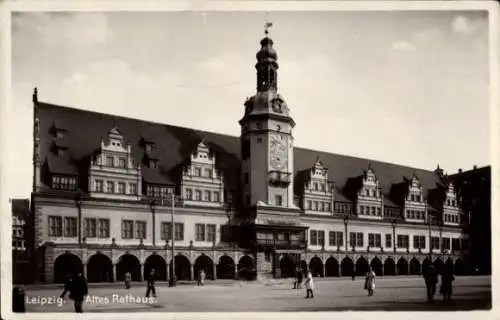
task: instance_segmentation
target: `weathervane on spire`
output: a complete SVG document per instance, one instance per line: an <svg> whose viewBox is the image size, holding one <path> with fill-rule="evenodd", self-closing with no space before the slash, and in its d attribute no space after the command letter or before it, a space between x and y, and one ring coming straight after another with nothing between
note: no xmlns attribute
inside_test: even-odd
<svg viewBox="0 0 500 320"><path fill-rule="evenodd" d="M274 24L266 19L265 26L265 31L266 37L269 33L268 29Z"/></svg>

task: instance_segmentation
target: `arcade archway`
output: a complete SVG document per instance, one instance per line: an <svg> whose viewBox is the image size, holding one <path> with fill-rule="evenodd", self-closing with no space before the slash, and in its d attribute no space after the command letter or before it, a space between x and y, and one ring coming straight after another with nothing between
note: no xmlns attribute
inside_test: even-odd
<svg viewBox="0 0 500 320"><path fill-rule="evenodd" d="M132 281L141 281L141 266L138 258L133 255L129 254L125 254L120 257L117 267L117 281L124 281L125 277L125 273L130 272Z"/></svg>
<svg viewBox="0 0 500 320"><path fill-rule="evenodd" d="M217 278L220 279L234 279L235 275L235 265L234 260L230 257L226 255L222 256L221 256L217 265Z"/></svg>
<svg viewBox="0 0 500 320"><path fill-rule="evenodd" d="M339 264L337 260L333 257L329 257L331 258L328 258L325 264L325 276L328 277L338 277L339 275Z"/></svg>
<svg viewBox="0 0 500 320"><path fill-rule="evenodd" d="M247 280L253 280L256 275L256 271L254 267L254 261L250 256L246 255L245 255L239 259L238 266L238 276L240 279Z"/></svg>
<svg viewBox="0 0 500 320"><path fill-rule="evenodd" d="M111 259L107 256L103 254L97 253L90 257L87 264L87 282L110 282L114 281L113 276L113 267Z"/></svg>
<svg viewBox="0 0 500 320"><path fill-rule="evenodd" d="M369 264L367 260L363 257L359 257L356 263L356 275L359 276L365 276L369 269Z"/></svg>
<svg viewBox="0 0 500 320"><path fill-rule="evenodd" d="M383 276L383 266L381 261L379 258L375 257L376 258L373 258L370 264L371 269L374 271L377 276Z"/></svg>
<svg viewBox="0 0 500 320"><path fill-rule="evenodd" d="M387 258L384 263L384 274L387 275L393 275L393 277L396 273L396 268L394 260L391 258Z"/></svg>
<svg viewBox="0 0 500 320"><path fill-rule="evenodd" d="M78 273L83 272L83 266L82 262L79 257L71 253L65 253L59 256L58 256L54 263L54 283L63 283L67 282L69 276L73 277L77 275Z"/></svg>
<svg viewBox="0 0 500 320"><path fill-rule="evenodd" d="M321 277L323 274L323 269L324 267L322 261L319 257L313 257L310 262L309 265L309 269L313 277Z"/></svg>
<svg viewBox="0 0 500 320"><path fill-rule="evenodd" d="M344 276L352 276L354 273L354 264L352 260L348 257L346 257L342 260L341 265L341 275Z"/></svg>
<svg viewBox="0 0 500 320"><path fill-rule="evenodd" d="M410 262L410 275L420 275L421 273L421 267L420 263L416 258L412 258Z"/></svg>
<svg viewBox="0 0 500 320"><path fill-rule="evenodd" d="M166 272L167 268L166 262L164 258L156 254L151 254L146 260L144 266L144 278L150 273L151 269L155 269L155 279L161 281L167 281L167 276Z"/></svg>
<svg viewBox="0 0 500 320"><path fill-rule="evenodd" d="M204 271L206 275L206 279L210 279L213 280L214 278L213 271L214 267L213 262L207 255L200 255L196 260L194 266L194 278L198 281L201 270L203 270Z"/></svg>
<svg viewBox="0 0 500 320"><path fill-rule="evenodd" d="M280 262L281 278L285 278L294 277L295 275L296 268L296 264L294 260L289 256L285 254L280 260Z"/></svg>
<svg viewBox="0 0 500 320"><path fill-rule="evenodd" d="M405 258L400 258L397 263L397 274L400 275L408 275L408 263Z"/></svg>
<svg viewBox="0 0 500 320"><path fill-rule="evenodd" d="M188 258L181 254L179 254L175 256L175 276L176 280L191 280L191 271L190 262ZM172 273L172 259L170 262L169 271L171 275Z"/></svg>

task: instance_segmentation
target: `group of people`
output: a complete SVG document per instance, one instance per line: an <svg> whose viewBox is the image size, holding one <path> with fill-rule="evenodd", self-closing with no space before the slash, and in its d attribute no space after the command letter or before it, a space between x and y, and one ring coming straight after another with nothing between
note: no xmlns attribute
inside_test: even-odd
<svg viewBox="0 0 500 320"><path fill-rule="evenodd" d="M314 298L314 292L313 294L314 284L312 274L309 270L307 274L305 282L306 290L306 298ZM294 289L302 289L303 273L304 275L303 270L299 267L295 269L295 274Z"/></svg>

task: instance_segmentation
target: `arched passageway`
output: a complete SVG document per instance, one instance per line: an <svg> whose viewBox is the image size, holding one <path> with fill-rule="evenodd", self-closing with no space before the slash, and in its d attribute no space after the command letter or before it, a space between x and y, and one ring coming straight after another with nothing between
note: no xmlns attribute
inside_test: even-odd
<svg viewBox="0 0 500 320"><path fill-rule="evenodd" d="M420 263L416 258L412 258L410 262L410 275L420 275L421 273L421 267Z"/></svg>
<svg viewBox="0 0 500 320"><path fill-rule="evenodd" d="M175 256L175 276L176 280L191 280L191 267L190 262L188 258L181 254L179 254ZM169 271L171 275L172 273L172 259L170 262Z"/></svg>
<svg viewBox="0 0 500 320"><path fill-rule="evenodd" d="M325 264L325 276L328 277L338 277L339 275L339 264L337 260L333 257L329 257L331 258L328 258Z"/></svg>
<svg viewBox="0 0 500 320"><path fill-rule="evenodd" d="M363 257L359 257L356 263L356 269L355 269L357 277L358 276L365 276L369 269L369 264L367 260Z"/></svg>
<svg viewBox="0 0 500 320"><path fill-rule="evenodd" d="M309 270L310 270L313 277L321 277L323 274L323 269L324 267L322 261L319 257L313 257L310 262L309 265Z"/></svg>
<svg viewBox="0 0 500 320"><path fill-rule="evenodd" d="M113 267L111 259L107 256L101 253L97 253L90 257L87 264L87 282L110 282L114 281L113 276Z"/></svg>
<svg viewBox="0 0 500 320"><path fill-rule="evenodd" d="M151 254L146 260L144 266L144 279L146 279L146 275L148 275L153 268L155 271L155 279L161 281L167 281L167 274L166 270L167 267L166 262L164 258L156 254Z"/></svg>
<svg viewBox="0 0 500 320"><path fill-rule="evenodd" d="M354 273L354 264L352 260L348 257L346 257L342 260L341 265L341 275L344 276L352 276Z"/></svg>
<svg viewBox="0 0 500 320"><path fill-rule="evenodd" d="M133 255L129 254L123 254L119 259L117 266L117 281L124 281L126 272L131 272L131 281L141 281L141 266L138 258Z"/></svg>
<svg viewBox="0 0 500 320"><path fill-rule="evenodd" d="M234 279L235 275L235 265L234 260L230 257L226 255L222 255L224 256L221 256L217 265L217 278L220 279Z"/></svg>
<svg viewBox="0 0 500 320"><path fill-rule="evenodd" d="M374 271L377 276L383 276L383 266L381 261L379 258L375 257L376 258L373 258L370 264L371 269Z"/></svg>
<svg viewBox="0 0 500 320"><path fill-rule="evenodd" d="M396 275L396 268L394 260L391 258L387 258L384 263L384 275L392 275L392 276Z"/></svg>
<svg viewBox="0 0 500 320"><path fill-rule="evenodd" d="M253 258L247 255L245 255L239 259L238 266L238 278L244 280L253 280L256 276L256 271Z"/></svg>
<svg viewBox="0 0 500 320"><path fill-rule="evenodd" d="M202 255L198 257L195 261L194 268L194 276L195 280L198 280L200 274L202 269L205 273L206 277L206 279L214 280L214 276L213 272L214 266L213 261L206 255L202 254Z"/></svg>
<svg viewBox="0 0 500 320"><path fill-rule="evenodd" d="M281 277L284 278L294 277L295 275L296 268L296 264L294 260L289 255L285 254L280 260L280 263Z"/></svg>
<svg viewBox="0 0 500 320"><path fill-rule="evenodd" d="M59 256L58 256L54 263L54 283L65 283L68 279L68 277L75 277L78 273L83 272L83 266L82 262L79 257L71 253L65 253Z"/></svg>
<svg viewBox="0 0 500 320"><path fill-rule="evenodd" d="M408 275L408 263L405 258L400 258L397 263L397 274L400 275Z"/></svg>

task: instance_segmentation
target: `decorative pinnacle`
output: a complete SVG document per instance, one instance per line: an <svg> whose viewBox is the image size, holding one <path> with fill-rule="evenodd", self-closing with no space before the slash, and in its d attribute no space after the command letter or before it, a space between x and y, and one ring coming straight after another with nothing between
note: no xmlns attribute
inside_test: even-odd
<svg viewBox="0 0 500 320"><path fill-rule="evenodd" d="M273 23L266 20L265 25L265 35L267 36L269 33L268 29L273 26Z"/></svg>

